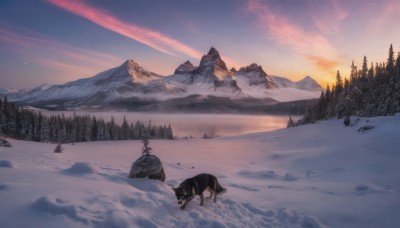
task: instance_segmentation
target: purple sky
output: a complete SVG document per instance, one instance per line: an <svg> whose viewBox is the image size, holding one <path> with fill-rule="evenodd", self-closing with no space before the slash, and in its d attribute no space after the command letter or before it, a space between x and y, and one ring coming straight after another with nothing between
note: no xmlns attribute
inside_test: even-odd
<svg viewBox="0 0 400 228"><path fill-rule="evenodd" d="M229 67L245 66L255 62L262 66L268 74L285 76L293 80L298 80L309 74L323 84L332 83L336 75L336 70L340 70L343 76L348 76L352 59L359 66L364 54L371 62L386 61L389 45L393 43L396 53L400 48L400 25L400 2L396 0L203 0L137 0L133 1L85 0L1 0L0 5L0 86L19 89L36 86L45 83L56 84L91 76L99 72L120 65L125 59L132 59L151 71L164 75L170 75L179 64L187 60L197 65L201 57L212 46L218 49Z"/></svg>

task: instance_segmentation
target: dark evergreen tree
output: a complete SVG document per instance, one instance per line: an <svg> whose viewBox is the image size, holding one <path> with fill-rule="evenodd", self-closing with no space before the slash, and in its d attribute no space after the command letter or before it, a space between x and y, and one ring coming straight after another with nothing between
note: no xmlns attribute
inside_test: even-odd
<svg viewBox="0 0 400 228"><path fill-rule="evenodd" d="M142 151L142 155L149 154L150 154L152 149L149 145L150 141L149 143L149 139L150 138L146 137L142 140L143 144Z"/></svg>
<svg viewBox="0 0 400 228"><path fill-rule="evenodd" d="M63 149L60 142L59 142L54 150L54 153L62 153Z"/></svg>
<svg viewBox="0 0 400 228"><path fill-rule="evenodd" d="M288 128L296 126L295 125L295 123L292 119L290 115L289 118L287 125Z"/></svg>
<svg viewBox="0 0 400 228"><path fill-rule="evenodd" d="M121 139L124 140L128 139L129 131L128 123L125 116L123 118L123 122L121 128L122 126L122 135Z"/></svg>
<svg viewBox="0 0 400 228"><path fill-rule="evenodd" d="M387 60L386 69L389 74L393 74L394 72L394 66L395 60L393 48L393 46L391 43L389 50L388 58Z"/></svg>
<svg viewBox="0 0 400 228"><path fill-rule="evenodd" d="M49 126L47 118L44 118L42 122L41 128L40 131L40 141L46 143L48 143L50 139L49 134Z"/></svg>
<svg viewBox="0 0 400 228"><path fill-rule="evenodd" d="M357 66L354 65L354 61L353 59L352 64L350 67L351 68L350 79L350 83L354 83L356 81L357 77Z"/></svg>
<svg viewBox="0 0 400 228"><path fill-rule="evenodd" d="M368 73L368 69L367 58L368 57L364 56L361 75L361 80L362 82L366 82L367 81Z"/></svg>
<svg viewBox="0 0 400 228"><path fill-rule="evenodd" d="M336 96L338 96L343 90L343 80L341 76L339 71L337 71L336 80Z"/></svg>

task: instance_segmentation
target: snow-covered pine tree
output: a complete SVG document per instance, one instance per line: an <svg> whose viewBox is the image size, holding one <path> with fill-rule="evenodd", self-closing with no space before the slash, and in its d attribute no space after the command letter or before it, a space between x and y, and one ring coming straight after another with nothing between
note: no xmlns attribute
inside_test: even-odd
<svg viewBox="0 0 400 228"><path fill-rule="evenodd" d="M40 133L40 141L46 143L50 142L49 141L49 126L47 118L43 119L41 126Z"/></svg>
<svg viewBox="0 0 400 228"><path fill-rule="evenodd" d="M60 142L58 142L58 143L55 149L54 148L54 153L62 153L63 149Z"/></svg>

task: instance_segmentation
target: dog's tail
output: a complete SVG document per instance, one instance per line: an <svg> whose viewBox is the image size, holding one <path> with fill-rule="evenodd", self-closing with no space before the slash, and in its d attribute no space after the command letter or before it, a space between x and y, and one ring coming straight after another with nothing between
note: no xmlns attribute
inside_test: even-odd
<svg viewBox="0 0 400 228"><path fill-rule="evenodd" d="M219 183L217 179L215 178L216 187L215 192L216 190L217 194L222 194L228 191L227 190L227 189L222 187Z"/></svg>

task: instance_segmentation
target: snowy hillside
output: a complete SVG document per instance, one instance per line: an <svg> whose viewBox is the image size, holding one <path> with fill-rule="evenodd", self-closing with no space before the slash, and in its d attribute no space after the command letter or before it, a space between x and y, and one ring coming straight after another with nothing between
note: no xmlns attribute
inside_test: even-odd
<svg viewBox="0 0 400 228"><path fill-rule="evenodd" d="M0 86L0 95L3 94L7 94L16 92L17 91L12 89L6 88L1 88Z"/></svg>
<svg viewBox="0 0 400 228"><path fill-rule="evenodd" d="M63 145L64 151L60 154L52 153L56 145L9 140L14 148L0 148L0 227L312 227L374 227L398 227L400 220L398 213L400 209L400 155L398 151L400 134L400 114L392 117L380 117L364 119L352 118L352 126L344 127L341 120L331 120L309 125L269 132L227 138L178 140L174 141L155 140L150 142L154 153L162 159L167 178L164 183L145 179L127 179L130 164L140 156L141 141L132 141L79 143L72 145ZM182 212L170 186L176 186L185 179L201 172L211 173L217 176L222 186L228 189L227 193L217 197L217 204L206 198L204 207L200 207L198 196ZM358 130L368 125L374 127L369 130Z"/></svg>

